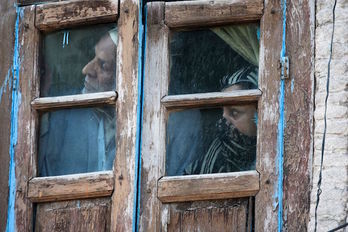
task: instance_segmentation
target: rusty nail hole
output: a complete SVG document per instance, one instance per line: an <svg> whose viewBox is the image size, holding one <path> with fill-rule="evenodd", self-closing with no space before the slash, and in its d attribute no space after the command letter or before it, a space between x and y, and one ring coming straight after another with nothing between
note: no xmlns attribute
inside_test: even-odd
<svg viewBox="0 0 348 232"><path fill-rule="evenodd" d="M123 180L123 175L121 174L118 178L119 180Z"/></svg>
<svg viewBox="0 0 348 232"><path fill-rule="evenodd" d="M270 184L270 180L268 178L265 182L265 184Z"/></svg>

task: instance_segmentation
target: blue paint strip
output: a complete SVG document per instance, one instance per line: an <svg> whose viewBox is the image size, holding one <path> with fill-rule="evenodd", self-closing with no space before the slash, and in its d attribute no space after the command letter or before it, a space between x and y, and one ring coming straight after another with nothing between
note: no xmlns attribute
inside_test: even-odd
<svg viewBox="0 0 348 232"><path fill-rule="evenodd" d="M283 167L284 145L284 130L285 126L284 115L285 114L284 109L285 92L284 89L284 79L281 79L280 82L279 108L279 117L278 128L277 141L278 163L278 185L277 189L278 209L278 232L282 231L283 223ZM285 57L286 51L286 0L282 0L283 16L283 23L282 27L283 32L282 37L282 46L280 56L281 61Z"/></svg>
<svg viewBox="0 0 348 232"><path fill-rule="evenodd" d="M139 220L140 216L140 207L141 185L141 145L142 141L141 137L142 133L143 113L143 86L144 74L145 52L145 31L144 26L142 23L142 19L143 15L142 12L143 6L143 2L144 1L140 0L139 17L139 30L138 35L139 39L138 50L138 94L137 113L137 117L136 140L136 154L135 161L136 159L134 186L135 192L134 201L133 216L133 220L132 231L134 232L138 231Z"/></svg>
<svg viewBox="0 0 348 232"><path fill-rule="evenodd" d="M12 73L13 80L12 93L11 118L11 125L10 146L9 153L10 157L9 178L9 183L8 181L9 189L9 195L7 217L6 232L11 232L16 231L15 210L15 198L16 188L15 165L15 158L14 160L15 152L15 147L17 143L18 116L18 112L21 99L21 95L19 87L19 71L20 67L19 46L19 40L18 42L19 34L19 21L22 11L19 7L15 6L17 15L15 26L15 39L13 60Z"/></svg>

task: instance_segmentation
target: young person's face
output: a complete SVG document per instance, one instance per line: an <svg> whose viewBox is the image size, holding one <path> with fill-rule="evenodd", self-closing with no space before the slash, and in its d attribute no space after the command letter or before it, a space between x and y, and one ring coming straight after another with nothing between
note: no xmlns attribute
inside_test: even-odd
<svg viewBox="0 0 348 232"><path fill-rule="evenodd" d="M89 93L105 91L109 91L114 89L115 82L116 64L115 59L116 61L116 47L113 42L109 35L107 35L100 40L95 47L95 57L83 68L82 72L85 76L84 91L85 93Z"/></svg>
<svg viewBox="0 0 348 232"><path fill-rule="evenodd" d="M254 120L256 112L256 105L236 105L234 106L224 106L223 109L223 116L228 122L233 124L241 133L246 135L249 136L256 136L257 129L256 124ZM239 90L242 88L237 84L224 89L223 92L225 92Z"/></svg>

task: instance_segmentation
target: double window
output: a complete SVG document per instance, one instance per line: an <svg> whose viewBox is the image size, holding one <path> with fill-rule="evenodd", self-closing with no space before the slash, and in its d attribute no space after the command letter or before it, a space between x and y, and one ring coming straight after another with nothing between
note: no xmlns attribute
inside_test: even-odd
<svg viewBox="0 0 348 232"><path fill-rule="evenodd" d="M138 86L140 78L138 54L138 10L122 1L85 1L79 0L41 4L31 7L26 7L23 33L26 46L24 50L24 60L35 59L23 66L23 73L31 73L22 100L28 105L22 117L27 118L31 136L27 142L30 155L24 157L30 164L21 163L19 168L29 172L27 197L36 205L36 224L40 229L49 228L50 223L56 226L67 208L72 209L66 214L71 216L82 205L88 215L96 218L95 223L105 226L104 230L110 229L127 231L137 223L140 231L180 230L187 231L212 225L216 222L227 230L232 227L242 230L253 227L255 202L254 198L260 189L260 177L265 169L259 162L261 154L259 135L268 133L258 129L262 123L263 96L261 89L265 88L265 61L270 55L263 56L266 29L260 23L263 12L263 1L256 0L240 1L199 1L155 2L146 5L146 27L145 76L143 86ZM143 90L143 112L140 107L139 90ZM201 218L211 218L206 221L196 221L197 215ZM136 209L141 220L134 217ZM142 119L141 131L138 126ZM29 22L29 29L24 25Z"/></svg>

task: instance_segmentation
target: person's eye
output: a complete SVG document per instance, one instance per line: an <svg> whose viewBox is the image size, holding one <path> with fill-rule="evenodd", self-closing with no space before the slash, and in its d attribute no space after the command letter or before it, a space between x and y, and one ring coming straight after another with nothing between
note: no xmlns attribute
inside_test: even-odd
<svg viewBox="0 0 348 232"><path fill-rule="evenodd" d="M239 117L240 113L238 110L234 109L230 109L229 114L232 118L237 119Z"/></svg>
<svg viewBox="0 0 348 232"><path fill-rule="evenodd" d="M102 66L103 70L110 70L110 65L108 63L104 62L104 64Z"/></svg>

